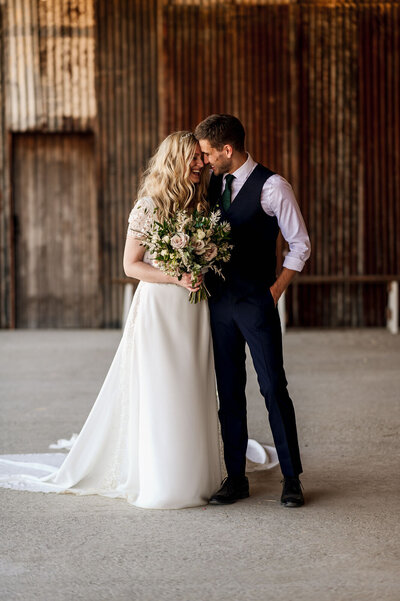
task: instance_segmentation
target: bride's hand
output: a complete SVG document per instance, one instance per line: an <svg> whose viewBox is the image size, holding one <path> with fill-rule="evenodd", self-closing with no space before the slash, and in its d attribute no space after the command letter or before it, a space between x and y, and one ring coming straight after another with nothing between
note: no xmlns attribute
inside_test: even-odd
<svg viewBox="0 0 400 601"><path fill-rule="evenodd" d="M201 284L204 277L200 274L197 278L197 282L195 286L193 288L191 282L192 278L192 274L188 273L184 273L180 281L177 279L176 283L181 286L185 288L191 292L195 292L199 290Z"/></svg>

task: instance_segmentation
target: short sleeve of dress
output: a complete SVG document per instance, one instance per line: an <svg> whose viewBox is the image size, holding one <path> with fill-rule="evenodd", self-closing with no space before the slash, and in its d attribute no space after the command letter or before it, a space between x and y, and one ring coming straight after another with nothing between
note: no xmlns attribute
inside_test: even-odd
<svg viewBox="0 0 400 601"><path fill-rule="evenodd" d="M150 230L153 224L155 218L154 211L154 201L149 197L145 197L138 200L136 204L129 214L128 223L127 236L129 236L138 239L144 239L144 234Z"/></svg>

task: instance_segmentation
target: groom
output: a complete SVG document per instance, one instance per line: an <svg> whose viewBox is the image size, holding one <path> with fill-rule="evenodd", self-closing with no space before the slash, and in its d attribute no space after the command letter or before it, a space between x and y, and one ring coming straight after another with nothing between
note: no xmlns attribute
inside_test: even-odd
<svg viewBox="0 0 400 601"><path fill-rule="evenodd" d="M219 415L224 446L224 455L228 476L221 488L209 501L214 504L229 504L249 496L249 484L245 473L246 451L248 439L245 388L246 381L245 360L245 342L249 346L261 391L269 414L269 420L284 479L281 503L288 507L297 507L304 504L299 475L302 471L293 404L289 396L283 365L281 329L277 305L278 300L297 272L301 271L310 254L310 243L304 221L290 185L286 180L255 161L244 149L245 131L240 121L232 115L216 114L208 117L197 126L195 133L204 154L204 163L209 163L212 171L209 188L209 200L212 207L218 204L222 214L222 219L230 222L234 249L224 272L226 280L207 273L207 285L211 293L209 302L217 381L220 405ZM280 275L276 278L276 242L279 230L290 246Z"/></svg>

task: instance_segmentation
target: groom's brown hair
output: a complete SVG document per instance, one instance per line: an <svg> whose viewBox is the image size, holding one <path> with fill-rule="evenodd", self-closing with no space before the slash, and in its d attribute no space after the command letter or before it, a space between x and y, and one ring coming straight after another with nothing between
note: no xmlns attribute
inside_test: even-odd
<svg viewBox="0 0 400 601"><path fill-rule="evenodd" d="M239 152L244 152L245 131L243 125L237 117L227 114L214 114L209 116L197 125L194 134L198 140L207 140L214 149L221 150L225 144L230 144L233 148Z"/></svg>

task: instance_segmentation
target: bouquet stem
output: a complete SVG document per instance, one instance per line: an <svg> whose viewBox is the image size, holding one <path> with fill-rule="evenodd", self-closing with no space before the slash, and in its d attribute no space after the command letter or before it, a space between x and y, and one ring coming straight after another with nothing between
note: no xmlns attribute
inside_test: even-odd
<svg viewBox="0 0 400 601"><path fill-rule="evenodd" d="M207 300L211 295L204 283L202 283L199 289L195 292L190 292L189 299L190 303L195 304L203 300Z"/></svg>

